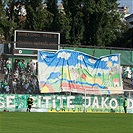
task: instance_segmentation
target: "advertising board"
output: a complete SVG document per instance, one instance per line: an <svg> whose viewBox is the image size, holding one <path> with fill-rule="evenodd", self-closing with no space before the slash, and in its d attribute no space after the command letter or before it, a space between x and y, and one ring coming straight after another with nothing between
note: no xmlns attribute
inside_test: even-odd
<svg viewBox="0 0 133 133"><path fill-rule="evenodd" d="M123 98L120 96L113 96L113 95L109 97L105 96L100 96L89 95L86 97L82 95L70 95L52 94L45 94L41 95L33 95L31 96L33 99L34 103L32 107L32 111L37 112L37 111L52 112L56 112L54 111L61 112L63 111L68 112L84 112L85 109L86 111L87 112L111 112L112 110L115 112L124 113L123 106ZM10 111L20 111L25 112L27 107L27 99L29 96L28 94L0 94L0 111L2 111L5 109L9 110ZM133 99L129 98L128 99L128 105L127 109L128 113L133 113Z"/></svg>

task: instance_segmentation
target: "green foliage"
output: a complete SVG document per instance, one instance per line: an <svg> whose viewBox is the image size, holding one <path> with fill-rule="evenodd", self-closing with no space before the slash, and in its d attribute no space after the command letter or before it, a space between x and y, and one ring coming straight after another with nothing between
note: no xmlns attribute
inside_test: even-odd
<svg viewBox="0 0 133 133"><path fill-rule="evenodd" d="M70 37L69 33L70 31L70 23L67 17L63 14L58 14L58 16L56 18L56 23L55 27L56 25L55 29L57 29L55 31L59 32L61 35L61 44L70 43L69 41Z"/></svg>
<svg viewBox="0 0 133 133"><path fill-rule="evenodd" d="M58 1L56 0L46 0L47 10L53 14L55 17L58 13L58 6L57 5Z"/></svg>
<svg viewBox="0 0 133 133"><path fill-rule="evenodd" d="M123 15L119 13L117 9L118 7L117 0L110 0L112 1L106 0L61 0L64 8L64 13L59 13L57 5L57 0L45 0L46 5L47 3L47 8L43 8L42 4L42 0L26 0L24 1L27 14L24 19L26 20L22 22L19 20L24 18L20 16L19 17L17 12L14 11L14 7L17 3L15 1L5 0L2 6L2 1L0 1L0 13L1 19L0 26L0 32L4 34L6 40L8 40L15 29L25 29L27 30L59 32L61 33L61 43L64 44L79 45L81 44L89 46L89 45L98 46L111 46L128 47L132 47L132 42L133 42L132 38L133 30L130 29L124 19ZM2 8L6 5L8 5L10 10L10 15L6 16L5 12L3 13L4 9ZM129 38L128 33L130 36Z"/></svg>
<svg viewBox="0 0 133 133"><path fill-rule="evenodd" d="M133 48L133 28L129 28L131 29L125 30L125 32L121 33L117 38L116 40L112 41L112 46L117 47L122 47L129 48Z"/></svg>
<svg viewBox="0 0 133 133"><path fill-rule="evenodd" d="M40 31L44 31L44 30L48 29L49 26L52 20L52 14L46 10L44 9L43 9L42 5L41 0L37 1L36 0L32 0L32 1L29 2L29 1L26 2L27 18L26 23L24 28L30 30Z"/></svg>
<svg viewBox="0 0 133 133"><path fill-rule="evenodd" d="M53 20L49 28L50 31L58 31L59 29L58 30L59 26L59 16L57 4L57 0L46 0L47 9L51 14L52 12L53 17L52 15L52 20Z"/></svg>
<svg viewBox="0 0 133 133"><path fill-rule="evenodd" d="M6 3L2 3L4 4L2 5L0 10L1 14L0 19L0 33L3 39L8 40L10 40L10 38L13 34L13 30L17 25L11 20L9 20L9 17L7 17L4 7L5 4L6 6Z"/></svg>
<svg viewBox="0 0 133 133"><path fill-rule="evenodd" d="M2 7L2 0L0 0L0 10L3 8ZM1 10L0 12L0 16L1 14Z"/></svg>
<svg viewBox="0 0 133 133"><path fill-rule="evenodd" d="M70 33L70 43L73 45L77 45L81 44L81 42L83 38L83 33L85 29L83 19L82 5L82 0L75 0L71 1L63 0L63 5L65 9L66 16L67 16L70 23L70 28L71 26Z"/></svg>
<svg viewBox="0 0 133 133"><path fill-rule="evenodd" d="M61 44L68 43L70 43L70 23L69 19L66 15L65 13L59 13L58 7L57 4L57 0L46 0L47 8L47 9L51 14L52 12L53 18L52 16L53 20L49 28L49 31L59 32L61 35Z"/></svg>
<svg viewBox="0 0 133 133"><path fill-rule="evenodd" d="M111 2L107 0L92 1L84 0L83 8L84 16L84 20L86 29L84 33L84 43L89 45L100 46L109 46L113 40L117 40L116 39L121 32L123 32L123 29L122 29L125 24L121 19L122 17L120 13L118 12L117 11L118 6L116 2L116 0L111 1ZM93 7L92 5L93 3Z"/></svg>

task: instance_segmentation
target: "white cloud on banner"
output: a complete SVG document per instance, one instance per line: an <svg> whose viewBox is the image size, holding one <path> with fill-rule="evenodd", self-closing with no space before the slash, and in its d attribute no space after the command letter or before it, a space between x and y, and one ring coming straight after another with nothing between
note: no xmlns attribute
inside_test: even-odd
<svg viewBox="0 0 133 133"><path fill-rule="evenodd" d="M96 61L97 60L91 59L89 58L88 60L89 62L94 64Z"/></svg>
<svg viewBox="0 0 133 133"><path fill-rule="evenodd" d="M102 57L101 61L108 61L110 59L107 57L103 58Z"/></svg>
<svg viewBox="0 0 133 133"><path fill-rule="evenodd" d="M79 55L78 57L79 58L77 59L82 61L84 58L84 56L83 55Z"/></svg>
<svg viewBox="0 0 133 133"><path fill-rule="evenodd" d="M66 52L62 52L58 54L57 58L65 58L63 59L68 60L71 55L71 54Z"/></svg>
<svg viewBox="0 0 133 133"><path fill-rule="evenodd" d="M112 61L118 61L118 56L112 56L111 60L112 58Z"/></svg>

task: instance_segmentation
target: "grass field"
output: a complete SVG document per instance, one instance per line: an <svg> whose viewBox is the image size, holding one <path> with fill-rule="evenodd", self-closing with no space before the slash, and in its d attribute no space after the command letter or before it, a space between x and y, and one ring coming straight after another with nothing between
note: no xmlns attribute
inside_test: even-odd
<svg viewBox="0 0 133 133"><path fill-rule="evenodd" d="M133 114L127 114L107 113L108 114L100 113L36 113L30 112L32 113L24 112L0 112L0 133L133 133Z"/></svg>

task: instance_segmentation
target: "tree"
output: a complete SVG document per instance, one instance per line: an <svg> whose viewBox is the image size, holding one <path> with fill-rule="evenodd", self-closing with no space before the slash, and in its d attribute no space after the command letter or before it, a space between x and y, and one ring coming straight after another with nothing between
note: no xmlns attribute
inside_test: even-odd
<svg viewBox="0 0 133 133"><path fill-rule="evenodd" d="M0 19L2 16L2 0L0 0ZM0 41L3 41L3 32L1 28L0 29ZM0 24L1 26L1 21Z"/></svg>
<svg viewBox="0 0 133 133"><path fill-rule="evenodd" d="M49 30L52 32L59 32L61 36L61 44L67 43L71 43L69 41L70 37L69 39L70 25L69 20L63 11L61 12L59 12L57 1L58 0L46 0L47 9L53 16L53 20L50 26Z"/></svg>
<svg viewBox="0 0 133 133"><path fill-rule="evenodd" d="M123 15L118 12L118 4L115 2L118 0L61 0L64 8L64 13L59 12L57 4L57 0L45 0L45 3L42 3L42 0L24 0L17 2L13 1L5 0L3 4L0 0L0 6L4 7L5 5L9 8L0 8L1 21L0 22L0 32L4 35L6 40L9 40L10 36L15 29L22 29L40 31L46 31L57 32L61 33L61 43L65 43L73 45L78 45L82 44L86 45L103 46L121 46L124 42L128 45L132 43L132 39L127 36L126 32L132 36L132 30L128 31L128 26L123 20ZM24 5L26 13L25 17L21 10ZM129 41L127 40L128 44L126 43L126 39L130 39Z"/></svg>
<svg viewBox="0 0 133 133"><path fill-rule="evenodd" d="M123 16L118 12L118 5L116 2L116 0L88 0L84 0L83 2L83 6L84 20L85 26L84 39L83 43L87 45L104 46L110 46L112 41L116 40L121 33L123 33L126 29L127 28L124 22L122 21L121 20Z"/></svg>
<svg viewBox="0 0 133 133"><path fill-rule="evenodd" d="M118 36L116 40L112 41L112 42L111 46L114 47L118 47L129 48L133 48L133 28L129 28L129 29Z"/></svg>
<svg viewBox="0 0 133 133"><path fill-rule="evenodd" d="M126 23L122 21L123 16L118 11L118 5L116 2L116 0L98 0L93 1L93 0L90 1L84 0L84 5L83 9L84 13L84 20L86 29L84 33L84 43L87 45L104 46L110 46L112 41L116 40L127 28L127 27ZM87 15L88 14L90 15Z"/></svg>
<svg viewBox="0 0 133 133"><path fill-rule="evenodd" d="M4 2L4 0L2 6L1 4L0 13L0 30L3 34L5 39L6 40L10 41L11 38L10 38L14 33L14 28L17 26L16 23L15 23L11 20L9 20L9 16L7 16L7 10L5 9L5 5L7 5L9 4ZM7 8L9 9L8 6Z"/></svg>
<svg viewBox="0 0 133 133"><path fill-rule="evenodd" d="M59 20L58 15L59 15L58 11L57 0L46 0L47 10L48 11L53 15L52 18L53 20L50 26L49 30L52 31L58 31L59 29L58 30L59 25L58 22Z"/></svg>
<svg viewBox="0 0 133 133"><path fill-rule="evenodd" d="M70 23L70 43L73 45L77 45L81 44L81 42L83 38L83 34L85 29L83 19L82 4L82 0L62 0L63 5L65 10L66 15Z"/></svg>
<svg viewBox="0 0 133 133"><path fill-rule="evenodd" d="M0 16L0 41L3 41L1 42L6 41L4 40L11 42L9 41L14 41L11 39L14 34L14 30L17 26L17 24L13 22L11 18L10 20L10 8L8 7L8 3L7 1L3 1L2 6L1 4L0 13L1 11ZM4 49L6 53L8 53L8 43L6 43L7 45L4 45ZM5 8L5 4L6 6L8 8Z"/></svg>
<svg viewBox="0 0 133 133"><path fill-rule="evenodd" d="M118 7L117 0L71 0L73 1L67 0L63 0L63 5L65 9L66 16L68 19L70 23L71 30L70 31L70 40L71 44L75 45L76 44L81 44L99 46L110 46L112 45L112 41L114 41L120 37L128 28L125 22L123 20L122 22L123 15L118 12Z"/></svg>
<svg viewBox="0 0 133 133"><path fill-rule="evenodd" d="M2 10L2 0L0 0L0 17L2 13L1 8Z"/></svg>
<svg viewBox="0 0 133 133"><path fill-rule="evenodd" d="M57 15L59 16L56 18L56 22L59 24L55 24L56 28L57 28L57 32L59 32L61 36L61 44L70 44L70 23L68 19L64 14L61 13Z"/></svg>
<svg viewBox="0 0 133 133"><path fill-rule="evenodd" d="M30 30L41 31L46 30L49 26L52 20L51 21L52 17L52 14L47 11L48 10L43 9L42 2L42 0L24 0L26 1L25 4L27 13L27 17L25 27L23 28Z"/></svg>

